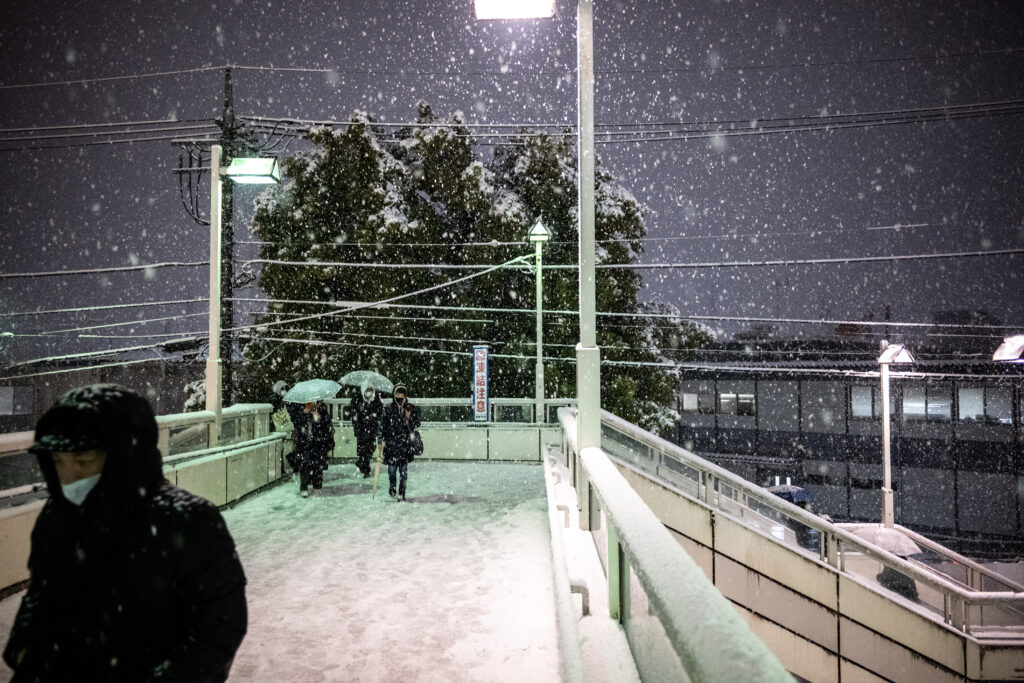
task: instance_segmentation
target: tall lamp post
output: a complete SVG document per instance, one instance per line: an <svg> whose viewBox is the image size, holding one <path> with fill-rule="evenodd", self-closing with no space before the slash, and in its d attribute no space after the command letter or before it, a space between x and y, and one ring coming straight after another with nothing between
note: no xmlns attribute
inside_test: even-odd
<svg viewBox="0 0 1024 683"><path fill-rule="evenodd" d="M594 77L593 54L593 0L577 0L578 151L579 235L579 314L580 338L576 348L577 362L577 444L580 449L600 446L601 425L600 420L600 354L596 334L596 254L595 221ZM554 0L475 0L477 19L544 18L554 16Z"/></svg>
<svg viewBox="0 0 1024 683"><path fill-rule="evenodd" d="M535 244L536 292L536 354L535 377L535 398L536 402L535 415L535 421L539 423L547 421L544 409L544 378L543 355L543 321L542 317L543 305L542 260L542 247L550 238L551 232L539 219L529 232L528 239Z"/></svg>
<svg viewBox="0 0 1024 683"><path fill-rule="evenodd" d="M890 364L913 364L915 360L910 352L901 344L890 344L883 340L881 344L882 352L878 359L880 367L882 402L883 481L882 492L883 499L882 522L885 527L891 528L894 524L894 505L891 481L890 424L890 389L889 368Z"/></svg>
<svg viewBox="0 0 1024 683"><path fill-rule="evenodd" d="M211 444L218 444L219 438L222 406L221 385L222 364L220 350L221 324L221 264L222 175L237 183L250 184L268 184L280 182L280 173L276 158L235 158L227 168L222 166L222 145L211 145L211 179L209 305L209 351L205 372L206 410L215 413L214 432L211 436Z"/></svg>

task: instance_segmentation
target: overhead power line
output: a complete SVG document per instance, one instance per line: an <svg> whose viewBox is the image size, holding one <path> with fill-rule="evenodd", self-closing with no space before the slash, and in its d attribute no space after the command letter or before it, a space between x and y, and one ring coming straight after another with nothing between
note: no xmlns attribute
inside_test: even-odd
<svg viewBox="0 0 1024 683"><path fill-rule="evenodd" d="M901 327L925 327L937 329L961 329L968 327L975 329L1008 330L1019 329L1024 330L1024 325L1010 324L995 325L987 324L965 324L924 322L797 318L709 315L637 312L633 313L597 311L596 316L616 318L624 318L690 320L703 320L763 323L849 325ZM347 307L453 311L507 313L536 315L536 308L507 308L384 303L349 301L334 302L313 300L263 299L235 297L234 301L308 305L320 305L341 308ZM575 316L580 313L576 310L544 309L542 315ZM493 322L487 321L455 319L456 322ZM273 315L290 315L283 312L267 312ZM414 318L418 320L434 320L430 318Z"/></svg>
<svg viewBox="0 0 1024 683"><path fill-rule="evenodd" d="M41 277L72 275L101 274L146 270L169 267L186 267L209 266L209 260L199 262L167 262L144 264L133 266L99 268L89 269L71 269L56 271L17 273L0 273L0 279L12 278Z"/></svg>
<svg viewBox="0 0 1024 683"><path fill-rule="evenodd" d="M15 316L22 316L90 312L128 308L173 305L196 303L208 303L208 298L196 298L194 299L131 303L123 304L103 305L57 309L29 311L9 312L0 313L0 317Z"/></svg>
<svg viewBox="0 0 1024 683"><path fill-rule="evenodd" d="M157 318L145 319L111 323L64 329L44 331L35 333L38 336L48 336L62 334L71 334L115 327L150 324L156 322L164 322L172 320L178 320L186 318L208 316L207 312L202 313L182 314ZM78 335L81 336L90 336L88 335Z"/></svg>
<svg viewBox="0 0 1024 683"><path fill-rule="evenodd" d="M0 128L0 134L44 132L59 130L98 129L120 127L129 127L149 125L166 125L202 122L215 123L213 118L196 118L194 119L165 119L119 122L102 122L82 124L74 124L12 128Z"/></svg>
<svg viewBox="0 0 1024 683"><path fill-rule="evenodd" d="M397 296L377 302L368 303L337 311L331 311L324 313L298 317L279 321L247 326L231 328L223 331L231 332L248 330L257 327L262 328L327 317L331 317L351 311L369 308L442 289L472 279L532 257L532 255L515 258L474 274Z"/></svg>
<svg viewBox="0 0 1024 683"><path fill-rule="evenodd" d="M0 381L8 381L32 377L47 376L80 372L144 363L160 362L162 359L145 358L147 359L125 360L102 364L56 370L44 371L0 377Z"/></svg>
<svg viewBox="0 0 1024 683"><path fill-rule="evenodd" d="M755 261L633 264L597 264L598 269L678 269L754 267L859 263L1000 256L1012 255L1024 253L1024 248L1011 249L886 256L870 256L812 259L790 259ZM391 263L313 261L292 261L273 259L250 259L241 263L243 267L255 264L268 264L294 267L327 268L382 268L460 270L474 270L493 269L492 265L484 264ZM543 270L578 270L577 264L543 264Z"/></svg>
<svg viewBox="0 0 1024 683"><path fill-rule="evenodd" d="M241 71L295 73L359 76L406 76L410 77L431 76L486 76L521 77L525 75L539 75L572 76L576 73L570 64L564 69L505 69L464 71L450 68L427 70L421 68L399 69L353 69L322 67L276 67L272 66L224 64L197 68L67 80L0 85L0 90L24 89L75 85L220 71L230 68ZM860 59L731 65L711 65L658 68L598 68L595 73L601 75L626 74L646 74L659 75L679 73L703 73L719 71L744 71L830 68L842 66L916 62L941 62L955 60L1012 56L1024 53L1024 47L1010 47L985 49L926 55L913 55Z"/></svg>
<svg viewBox="0 0 1024 683"><path fill-rule="evenodd" d="M856 263L883 262L1001 256L1014 255L1024 253L1023 249L1012 249L924 254L811 259L793 259L731 262L670 263L648 264L597 264L596 269L682 269L755 267L829 264L838 265ZM575 269L579 266L569 265L543 265L545 269Z"/></svg>
<svg viewBox="0 0 1024 683"><path fill-rule="evenodd" d="M8 84L0 85L0 90L7 90L59 86L63 86L116 81L132 80L136 79L206 72L211 71L223 71L226 66L211 66L198 68L156 72L151 72L114 76L89 78L72 80L52 81L18 84Z"/></svg>

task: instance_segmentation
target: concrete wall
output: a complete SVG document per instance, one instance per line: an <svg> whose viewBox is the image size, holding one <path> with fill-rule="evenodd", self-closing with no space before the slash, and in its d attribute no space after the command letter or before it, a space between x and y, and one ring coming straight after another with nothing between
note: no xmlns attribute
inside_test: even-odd
<svg viewBox="0 0 1024 683"><path fill-rule="evenodd" d="M1021 648L982 642L938 622L848 575L841 574L817 558L793 550L775 539L680 493L625 464L617 463L619 471L724 595L728 597L756 634L773 650L790 672L812 681L927 681L1004 680L1018 676Z"/></svg>

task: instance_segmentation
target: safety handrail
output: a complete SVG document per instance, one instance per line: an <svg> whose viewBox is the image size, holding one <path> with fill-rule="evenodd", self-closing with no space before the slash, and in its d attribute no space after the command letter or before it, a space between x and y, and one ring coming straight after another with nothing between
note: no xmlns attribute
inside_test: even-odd
<svg viewBox="0 0 1024 683"><path fill-rule="evenodd" d="M614 615L621 615L621 591L628 590L630 567L634 570L674 651L691 679L710 681L742 680L751 681L792 681L791 677L776 657L752 631L694 561L676 541L614 466L601 448L585 448L581 454L577 447L574 410L563 408L557 413L572 456L579 458L591 488L599 500L609 528L609 597ZM616 557L620 551L622 555L621 565Z"/></svg>
<svg viewBox="0 0 1024 683"><path fill-rule="evenodd" d="M821 560L839 572L853 576L843 568L843 552L850 548L941 593L944 597L943 621L964 632L971 633L970 622L954 605L960 605L962 610L974 605L988 605L1019 610L1024 609L1024 591L980 591L957 583L876 546L837 526L778 497L735 474L703 459L675 444L650 433L606 411L602 411L602 425L609 427L646 446L681 461L698 472L708 493L700 502L749 527L745 520L720 507L720 501L710 494L716 479L740 491L747 500L754 500L784 517L816 530L822 535ZM1000 583L1013 586L1012 582L898 525L898 529L916 541L920 538L929 549L942 553L944 557L968 563ZM642 470L636 470L641 474L678 490L671 483ZM765 533L772 542L781 542ZM743 500L733 500L748 508ZM752 527L757 534L763 532Z"/></svg>

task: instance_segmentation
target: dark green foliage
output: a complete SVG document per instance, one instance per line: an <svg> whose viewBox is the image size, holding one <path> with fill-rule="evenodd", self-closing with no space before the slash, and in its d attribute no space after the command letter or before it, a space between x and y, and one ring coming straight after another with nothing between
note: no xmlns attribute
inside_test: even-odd
<svg viewBox="0 0 1024 683"><path fill-rule="evenodd" d="M313 129L307 134L313 150L286 161L284 169L291 182L258 206L252 228L262 242L263 259L300 262L304 265L264 264L258 283L273 302L243 351L248 359L245 400L263 400L274 380L296 381L312 377L337 378L352 369L373 369L409 385L413 396L468 396L470 389L470 346L481 341L492 344L491 394L500 397L533 397L535 280L532 260L393 302L393 306L342 311L361 302L379 302L470 276L479 270L410 267L414 264L497 265L534 252L524 236L539 217L554 235L544 249L544 265L577 264L575 151L562 136L533 135L527 132L496 149L487 164L481 160L458 114L441 126L427 104L420 104L418 121L397 132L383 130L359 112L346 129ZM658 348L686 349L707 343L707 336L675 318L648 318L643 314L668 312L639 305L640 276L630 269L598 269L597 310L630 315L599 318L598 341L606 362L602 367L602 403L609 411L658 431L672 423L676 374L672 367L659 366ZM578 285L576 269L544 269L546 393L549 397L575 396L574 346L578 340ZM599 264L630 264L637 259L645 232L642 208L609 174L598 169L596 194ZM305 265L312 262L380 264L376 267ZM334 308L309 301L345 304ZM307 318L279 325L281 319Z"/></svg>

